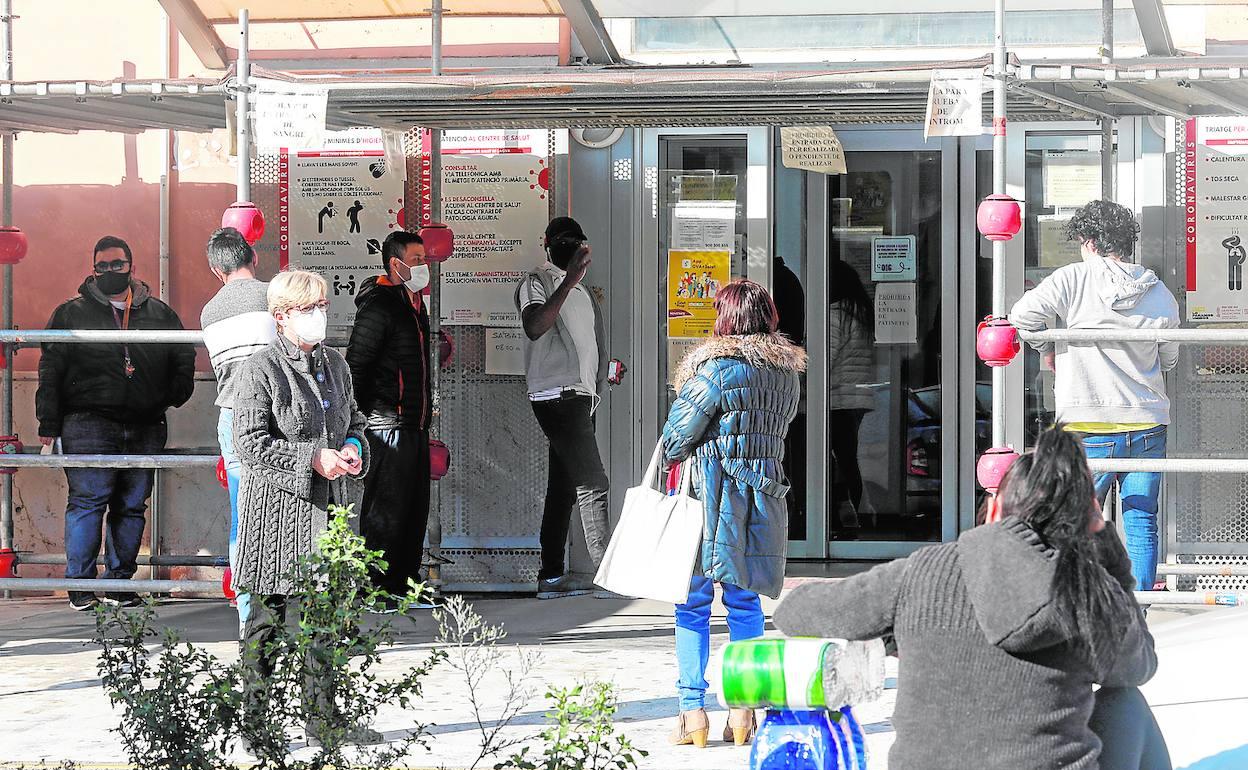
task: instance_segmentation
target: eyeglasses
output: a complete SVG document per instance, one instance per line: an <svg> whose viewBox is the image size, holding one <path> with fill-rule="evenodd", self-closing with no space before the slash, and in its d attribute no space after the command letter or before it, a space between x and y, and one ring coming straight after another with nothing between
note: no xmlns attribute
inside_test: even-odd
<svg viewBox="0 0 1248 770"><path fill-rule="evenodd" d="M120 273L129 271L131 264L129 260L120 259L116 260L95 262L94 269L97 274L102 274L108 272Z"/></svg>
<svg viewBox="0 0 1248 770"><path fill-rule="evenodd" d="M328 310L330 304L328 300L323 300L316 303L309 305L297 307L291 307L288 312L293 313L299 313L306 314L318 309L321 310Z"/></svg>

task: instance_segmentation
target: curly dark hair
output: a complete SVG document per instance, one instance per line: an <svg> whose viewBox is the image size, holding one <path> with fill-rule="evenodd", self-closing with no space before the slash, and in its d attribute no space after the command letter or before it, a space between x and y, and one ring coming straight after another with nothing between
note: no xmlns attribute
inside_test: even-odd
<svg viewBox="0 0 1248 770"><path fill-rule="evenodd" d="M1131 211L1124 206L1107 200L1095 200L1081 207L1066 225L1065 232L1068 238L1079 242L1090 241L1093 249L1103 256L1114 256L1127 259L1133 256L1140 231L1140 226Z"/></svg>

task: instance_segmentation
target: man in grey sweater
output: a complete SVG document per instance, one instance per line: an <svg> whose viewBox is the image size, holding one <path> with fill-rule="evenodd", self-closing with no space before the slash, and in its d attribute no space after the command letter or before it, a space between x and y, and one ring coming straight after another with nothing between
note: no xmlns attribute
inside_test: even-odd
<svg viewBox="0 0 1248 770"><path fill-rule="evenodd" d="M1163 375L1177 366L1178 348L1174 343L1140 342L1087 342L1036 346L1055 375L1056 419L1069 430L1080 433L1089 458L1153 459L1165 457L1170 408ZM1153 271L1131 261L1140 228L1131 212L1121 205L1099 199L1082 207L1066 226L1068 236L1081 243L1082 262L1060 268L1018 301L1008 319L1020 330L1035 331L1058 327L1112 331L1131 329L1167 329L1179 326L1178 306L1174 297ZM1095 476L1096 493L1102 504L1115 482L1119 485L1127 548L1139 591L1154 588L1158 559L1157 513L1162 476L1158 473L1102 473Z"/></svg>
<svg viewBox="0 0 1248 770"><path fill-rule="evenodd" d="M241 233L233 228L220 228L212 234L206 248L209 267L224 286L201 310L201 326L218 385L216 404L219 408L218 437L226 472L231 513L229 537L229 558L232 568L236 562L238 519L237 499L242 468L233 447L233 404L237 389L236 374L252 354L267 347L276 337L275 323L267 305L267 283L256 279L256 255ZM247 619L250 599L244 594L236 597L241 626Z"/></svg>

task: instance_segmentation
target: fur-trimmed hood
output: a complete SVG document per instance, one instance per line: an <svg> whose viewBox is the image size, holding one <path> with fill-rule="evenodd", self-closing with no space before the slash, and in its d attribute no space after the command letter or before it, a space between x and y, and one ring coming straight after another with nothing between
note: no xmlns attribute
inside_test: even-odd
<svg viewBox="0 0 1248 770"><path fill-rule="evenodd" d="M703 364L714 359L725 358L739 359L754 367L790 370L800 374L806 371L808 355L804 349L794 344L781 334L759 334L738 336L713 336L689 352L681 363L674 381L675 390L679 391L696 373Z"/></svg>

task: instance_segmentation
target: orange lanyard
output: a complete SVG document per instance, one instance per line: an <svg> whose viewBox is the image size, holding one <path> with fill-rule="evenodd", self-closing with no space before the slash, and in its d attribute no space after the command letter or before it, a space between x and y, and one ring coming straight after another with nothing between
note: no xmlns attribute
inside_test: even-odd
<svg viewBox="0 0 1248 770"><path fill-rule="evenodd" d="M116 307L112 308L115 321L116 321L122 331L128 330L132 306L132 300L133 292L130 288L127 292L126 304L124 315L119 316ZM129 352L128 344L123 343L123 351L125 366L125 374L128 379L132 377L135 371Z"/></svg>

